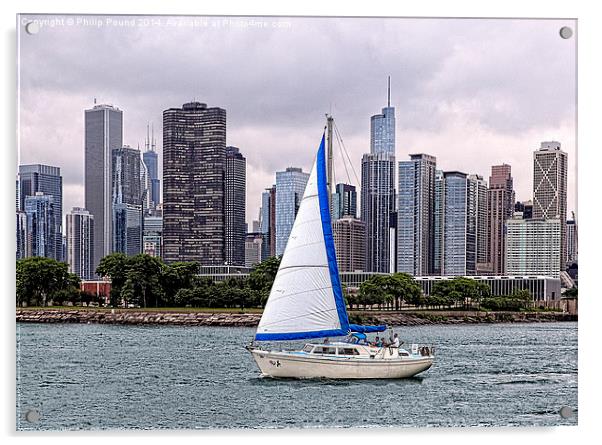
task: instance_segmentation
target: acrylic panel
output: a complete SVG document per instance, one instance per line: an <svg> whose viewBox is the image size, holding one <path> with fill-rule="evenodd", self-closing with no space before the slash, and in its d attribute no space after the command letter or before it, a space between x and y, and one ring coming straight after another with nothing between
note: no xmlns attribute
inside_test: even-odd
<svg viewBox="0 0 602 445"><path fill-rule="evenodd" d="M577 214L577 19L474 18L213 16L23 14L17 15L18 143L16 175L16 430L64 430L542 426L577 426L578 219Z"/></svg>

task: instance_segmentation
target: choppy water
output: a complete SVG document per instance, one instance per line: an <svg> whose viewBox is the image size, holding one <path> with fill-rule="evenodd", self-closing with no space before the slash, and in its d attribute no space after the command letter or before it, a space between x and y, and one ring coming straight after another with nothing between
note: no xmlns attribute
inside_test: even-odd
<svg viewBox="0 0 602 445"><path fill-rule="evenodd" d="M254 330L249 328L180 327L142 327L138 326L17 324L17 428L22 430L198 428L425 426L536 426L573 425L577 424L577 323L544 323L540 324L511 324L407 327L396 329L403 341L429 342L438 346L435 365L419 377L394 381L302 381L261 378L250 355L243 347L252 337ZM25 421L25 412L36 409L41 416L36 423ZM558 413L562 406L572 407L574 416L564 420Z"/></svg>

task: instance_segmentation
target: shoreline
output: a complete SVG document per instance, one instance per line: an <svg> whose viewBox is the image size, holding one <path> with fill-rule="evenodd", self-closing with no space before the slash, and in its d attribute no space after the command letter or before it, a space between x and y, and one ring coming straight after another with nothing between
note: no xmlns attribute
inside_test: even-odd
<svg viewBox="0 0 602 445"><path fill-rule="evenodd" d="M77 309L37 309L17 308L16 313L16 323L82 323L132 325L174 325L197 326L256 327L261 317L261 313L215 311L215 312L162 310L143 311L145 310L118 309L114 311L89 308ZM517 312L455 311L409 310L407 311L351 311L349 315L351 323L366 324L386 324L390 326L406 326L448 324L518 323L532 323L570 321L578 321L578 315L559 312Z"/></svg>

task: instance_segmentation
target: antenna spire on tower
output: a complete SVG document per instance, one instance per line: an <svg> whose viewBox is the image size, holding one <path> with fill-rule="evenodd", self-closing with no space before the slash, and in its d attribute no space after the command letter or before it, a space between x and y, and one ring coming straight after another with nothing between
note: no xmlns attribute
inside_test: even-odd
<svg viewBox="0 0 602 445"><path fill-rule="evenodd" d="M388 76L388 103L387 107L390 107L390 76Z"/></svg>
<svg viewBox="0 0 602 445"><path fill-rule="evenodd" d="M152 123L151 126L151 150L154 152L156 149L156 141L154 137L154 123Z"/></svg>

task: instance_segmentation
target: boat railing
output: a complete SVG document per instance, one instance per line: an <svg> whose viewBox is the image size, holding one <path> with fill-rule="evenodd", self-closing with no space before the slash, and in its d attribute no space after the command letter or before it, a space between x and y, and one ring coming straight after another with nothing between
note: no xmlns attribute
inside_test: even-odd
<svg viewBox="0 0 602 445"><path fill-rule="evenodd" d="M412 344L411 347L411 354L426 357L431 357L435 355L435 346L431 344Z"/></svg>

